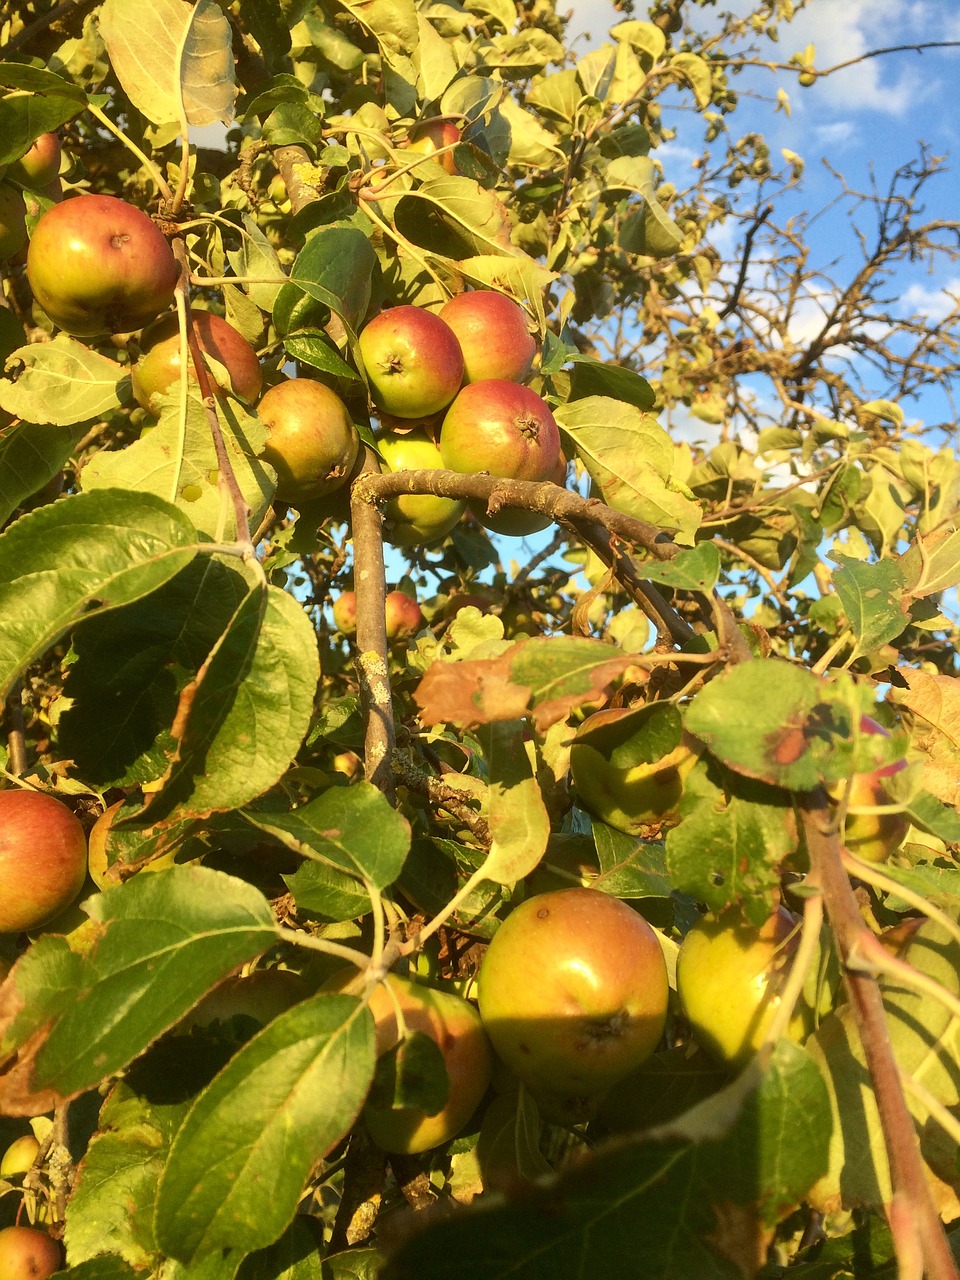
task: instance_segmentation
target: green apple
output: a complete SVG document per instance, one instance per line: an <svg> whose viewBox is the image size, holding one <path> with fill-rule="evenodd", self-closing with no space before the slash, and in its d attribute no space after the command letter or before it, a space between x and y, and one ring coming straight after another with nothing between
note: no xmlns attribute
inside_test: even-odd
<svg viewBox="0 0 960 1280"><path fill-rule="evenodd" d="M758 1048L780 1003L780 996L799 942L799 921L781 906L760 928L728 913L718 919L705 919L689 930L681 943L677 963L677 986L682 1009L698 1042L721 1062L740 1067ZM787 1030L790 1038L801 1042L812 1029L812 1012L805 1003L798 1004Z"/></svg>
<svg viewBox="0 0 960 1280"><path fill-rule="evenodd" d="M910 827L910 818L904 810L882 813L857 811L889 806L894 803L886 789L885 780L907 767L906 759L899 759L870 772L853 774L848 790L843 782L830 789L831 797L838 803L846 794L848 804L843 832L843 844L855 856L871 863L884 863L902 843ZM860 723L861 733L890 737L887 730L871 717L863 714Z"/></svg>
<svg viewBox="0 0 960 1280"><path fill-rule="evenodd" d="M378 409L404 419L423 418L441 410L455 398L463 377L463 357L454 332L435 314L417 306L401 305L382 312L369 322L359 335L358 345L374 403Z"/></svg>
<svg viewBox="0 0 960 1280"><path fill-rule="evenodd" d="M37 220L27 253L27 277L36 299L54 323L73 336L87 338L139 329L171 304L180 271L172 250L160 230L147 214L117 197L85 194L52 206Z"/></svg>
<svg viewBox="0 0 960 1280"><path fill-rule="evenodd" d="M356 594L353 590L342 592L332 604L332 613L334 624L343 635L352 636L356 634Z"/></svg>
<svg viewBox="0 0 960 1280"><path fill-rule="evenodd" d="M86 879L87 865L87 840L82 826L71 810L55 797L41 792L12 788L0 792L0 934L33 930L45 924L66 909L78 895Z"/></svg>
<svg viewBox="0 0 960 1280"><path fill-rule="evenodd" d="M268 440L261 456L278 471L277 496L280 501L297 505L331 493L345 484L357 459L360 440L348 409L337 394L318 380L291 377L269 389L260 400L257 413L268 429Z"/></svg>
<svg viewBox="0 0 960 1280"><path fill-rule="evenodd" d="M587 717L577 732L571 748L570 767L576 789L585 809L606 823L629 834L641 834L649 825L675 820L685 781L703 748L685 733L679 743L660 758L649 761L643 740L648 708L614 708L597 712Z"/></svg>
<svg viewBox="0 0 960 1280"><path fill-rule="evenodd" d="M40 1143L32 1132L16 1138L6 1149L0 1159L0 1178L8 1179L22 1176L32 1169L40 1149Z"/></svg>
<svg viewBox="0 0 960 1280"><path fill-rule="evenodd" d="M12 1226L0 1230L0 1280L45 1280L61 1267L62 1256L61 1246L47 1234L32 1227Z"/></svg>
<svg viewBox="0 0 960 1280"><path fill-rule="evenodd" d="M466 504L457 500L431 495L409 494L392 499L384 505L385 537L394 546L428 545L446 536L461 519ZM443 469L443 460L437 445L421 431L399 432L387 431L378 436L377 449L388 472Z"/></svg>
<svg viewBox="0 0 960 1280"><path fill-rule="evenodd" d="M478 979L479 1008L485 1028L498 1055L528 1088L547 1119L573 1124L591 1117L606 1090L652 1054L663 1034L668 1004L668 977L663 952L655 930L626 903L592 888L569 888L530 897L513 910L495 934L484 957Z"/></svg>

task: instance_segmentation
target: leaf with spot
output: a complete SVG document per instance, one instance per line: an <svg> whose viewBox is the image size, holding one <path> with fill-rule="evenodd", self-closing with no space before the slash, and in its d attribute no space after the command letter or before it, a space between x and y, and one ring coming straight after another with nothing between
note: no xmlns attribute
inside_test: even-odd
<svg viewBox="0 0 960 1280"><path fill-rule="evenodd" d="M70 426L97 418L120 406L122 398L129 400L129 373L119 364L65 334L59 334L53 341L21 347L9 356L5 366L8 372L19 369L16 377L0 380L0 407L26 422Z"/></svg>
<svg viewBox="0 0 960 1280"><path fill-rule="evenodd" d="M856 654L865 653L895 639L909 623L909 617L903 607L903 572L895 560L880 560L873 564L848 558L833 575L833 582L844 609L848 623L856 638Z"/></svg>

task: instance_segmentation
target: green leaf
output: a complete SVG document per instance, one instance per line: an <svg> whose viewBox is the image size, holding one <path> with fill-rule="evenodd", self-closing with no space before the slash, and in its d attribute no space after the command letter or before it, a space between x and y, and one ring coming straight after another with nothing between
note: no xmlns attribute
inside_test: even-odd
<svg viewBox="0 0 960 1280"><path fill-rule="evenodd" d="M671 561L644 561L643 573L649 580L678 589L705 592L711 592L718 582L720 573L720 554L713 542L703 542L692 548L682 551Z"/></svg>
<svg viewBox="0 0 960 1280"><path fill-rule="evenodd" d="M7 370L23 366L15 382L8 379L0 380L0 404L6 411L27 422L69 426L102 416L121 404L120 388L130 375L116 362L101 355L73 338L61 334L48 343L32 344L14 351L4 364Z"/></svg>
<svg viewBox="0 0 960 1280"><path fill-rule="evenodd" d="M510 679L530 690L530 701L536 726L542 732L568 715L571 710L595 699L630 665L630 655L621 653L602 642L586 638L564 636L534 637L512 649L509 654Z"/></svg>
<svg viewBox="0 0 960 1280"><path fill-rule="evenodd" d="M899 561L905 595L910 597L922 598L960 584L960 530L953 528L936 530L925 536L921 536L904 554Z"/></svg>
<svg viewBox="0 0 960 1280"><path fill-rule="evenodd" d="M482 866L486 878L500 884L512 884L529 874L538 864L546 848L550 832L550 822L539 786L524 745L522 721L510 720L484 726L478 731L489 773L484 810L491 836L491 846Z"/></svg>
<svg viewBox="0 0 960 1280"><path fill-rule="evenodd" d="M115 73L131 102L156 126L184 120L195 126L232 122L236 89L230 25L215 0L199 0L190 7L177 0L151 0L149 7L130 6L126 0L106 0L101 9L99 27Z"/></svg>
<svg viewBox="0 0 960 1280"><path fill-rule="evenodd" d="M903 576L898 562L887 559L872 564L847 558L833 576L833 584L842 603L848 623L856 638L858 653L867 652L896 638L911 621L903 606Z"/></svg>
<svg viewBox="0 0 960 1280"><path fill-rule="evenodd" d="M22 157L41 133L55 130L81 112L87 106L87 96L79 86L48 70L34 66L15 63L7 60L0 69L0 85L15 91L0 98L0 164L6 165Z"/></svg>
<svg viewBox="0 0 960 1280"><path fill-rule="evenodd" d="M673 55L670 60L670 66L678 71L682 77L692 88L698 107L702 112L709 107L712 97L712 79L709 63L703 58L693 52L681 52Z"/></svg>
<svg viewBox="0 0 960 1280"><path fill-rule="evenodd" d="M118 487L153 493L178 507L191 520L198 533L215 542L237 538L236 514L225 490L220 486L218 458L207 415L198 391L192 388L186 397L186 415L182 422L178 394L164 398L158 424L122 451L100 451L83 469L82 483L85 490ZM257 528L275 495L275 472L256 457L266 442L266 430L258 420L244 412L236 401L218 400L217 412L226 450L241 493L248 508L251 528Z"/></svg>
<svg viewBox="0 0 960 1280"><path fill-rule="evenodd" d="M69 428L23 422L11 426L0 434L0 523L5 523L16 509L58 474L70 457L76 445L85 433L85 426Z"/></svg>
<svg viewBox="0 0 960 1280"><path fill-rule="evenodd" d="M839 686L827 682L805 669L777 657L741 663L709 683L691 702L684 721L688 730L703 740L715 755L736 772L792 790L810 790L848 775L853 746L854 724L859 722L859 712Z"/></svg>
<svg viewBox="0 0 960 1280"><path fill-rule="evenodd" d="M393 808L378 788L364 781L347 788L332 788L299 808L287 813L248 811L245 815L250 822L278 839L293 851L326 864L380 890L392 884L400 873L410 846L410 828L405 818Z"/></svg>
<svg viewBox="0 0 960 1280"><path fill-rule="evenodd" d="M626 42L639 53L646 55L650 61L650 65L661 57L666 47L666 38L663 31L656 24L639 20L629 20L618 24L611 28L611 33L617 40Z"/></svg>
<svg viewBox="0 0 960 1280"><path fill-rule="evenodd" d="M555 413L558 424L572 441L578 455L598 487L603 501L612 508L679 534L685 540L691 540L702 519L701 507L670 485L676 454L671 440L655 418L630 405L601 396L592 396L558 408Z"/></svg>
<svg viewBox="0 0 960 1280"><path fill-rule="evenodd" d="M353 1126L373 1075L375 1056L373 1019L367 1006L353 997L321 994L278 1016L244 1046L198 1098L176 1136L160 1182L155 1223L158 1244L166 1253L188 1263L221 1250L233 1250L240 1255L273 1243L291 1221L311 1168Z"/></svg>
<svg viewBox="0 0 960 1280"><path fill-rule="evenodd" d="M343 360L323 331L302 330L284 338L284 347L289 358L293 359L339 378L343 378L356 382L362 381L359 374Z"/></svg>
<svg viewBox="0 0 960 1280"><path fill-rule="evenodd" d="M60 1280L136 1280L137 1272L121 1258L115 1255L102 1254L56 1272Z"/></svg>
<svg viewBox="0 0 960 1280"><path fill-rule="evenodd" d="M522 257L511 238L511 223L507 209L498 195L483 188L472 179L456 176L426 178L417 190L404 195L395 208L395 223L398 230L418 246L457 260L492 254L503 256Z"/></svg>
<svg viewBox="0 0 960 1280"><path fill-rule="evenodd" d="M371 912L371 901L368 893L355 878L322 862L307 861L294 874L282 876L299 909L315 920L326 922L341 922L355 919Z"/></svg>
<svg viewBox="0 0 960 1280"><path fill-rule="evenodd" d="M567 357L575 363L571 373L569 401L574 401L596 396L603 396L629 404L643 411L653 409L656 397L648 381L633 370L620 366L610 365L578 353L572 353Z"/></svg>
<svg viewBox="0 0 960 1280"><path fill-rule="evenodd" d="M359 229L352 227L324 227L311 232L291 269L290 280L311 297L327 306L341 318L349 332L354 332L370 306L372 281L377 267L376 254L368 238Z"/></svg>
<svg viewBox="0 0 960 1280"><path fill-rule="evenodd" d="M257 281L243 284L247 295L262 311L271 312L280 288L287 280L276 251L250 214L243 214L243 234L239 250L227 250L226 256L237 276L243 279L249 277Z"/></svg>
<svg viewBox="0 0 960 1280"><path fill-rule="evenodd" d="M592 883L592 887L622 899L632 900L652 898L668 898L674 889L667 871L664 844L659 841L648 840L622 832L598 820L593 821L593 833L600 865L600 874Z"/></svg>
<svg viewBox="0 0 960 1280"><path fill-rule="evenodd" d="M368 1098L369 1105L382 1109L415 1109L434 1116L444 1107L449 1097L450 1083L442 1050L436 1041L422 1031L409 1032L392 1050L378 1058L375 1079Z"/></svg>
<svg viewBox="0 0 960 1280"><path fill-rule="evenodd" d="M0 1061L11 1055L0 1081L0 1103L12 1114L40 1114L60 1099L69 1099L123 1068L185 1014L215 982L265 950L276 940L276 925L268 901L243 881L196 865L139 875L125 884L89 898L85 906L94 924L84 927L73 951L64 938L52 934L42 938L22 957L7 982L0 1026Z"/></svg>
<svg viewBox="0 0 960 1280"><path fill-rule="evenodd" d="M174 728L178 751L160 790L151 799L146 813L147 821L156 822L176 811L178 817L201 816L245 806L275 784L286 770L300 746L309 725L319 673L319 661L313 627L301 604L277 587L264 585L255 587L242 602L193 683L183 691Z"/></svg>
<svg viewBox="0 0 960 1280"><path fill-rule="evenodd" d="M136 601L164 583L192 560L197 550L195 529L176 508L152 496L118 491L74 495L20 518L0 536L0 690L5 692L18 675L82 617Z"/></svg>

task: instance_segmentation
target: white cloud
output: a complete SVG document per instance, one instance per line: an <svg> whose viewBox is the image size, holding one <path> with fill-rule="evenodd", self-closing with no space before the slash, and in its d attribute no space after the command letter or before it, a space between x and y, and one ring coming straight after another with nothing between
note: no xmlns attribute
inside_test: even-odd
<svg viewBox="0 0 960 1280"><path fill-rule="evenodd" d="M576 49L579 54L598 47L607 41L610 28L623 20L624 14L616 10L611 0L574 0L569 9L573 17L567 30L568 43L577 40Z"/></svg>
<svg viewBox="0 0 960 1280"><path fill-rule="evenodd" d="M910 285L901 296L902 310L903 314L919 314L933 321L939 321L945 318L957 305L960 294L960 278L954 276L941 287L930 287L917 283Z"/></svg>

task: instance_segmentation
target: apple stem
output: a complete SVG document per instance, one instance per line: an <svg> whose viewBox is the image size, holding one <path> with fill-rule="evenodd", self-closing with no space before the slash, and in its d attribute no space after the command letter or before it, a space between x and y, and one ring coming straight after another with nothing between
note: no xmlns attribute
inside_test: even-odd
<svg viewBox="0 0 960 1280"><path fill-rule="evenodd" d="M929 1280L960 1280L937 1208L934 1204L888 1030L882 995L875 974L860 971L850 962L854 955L867 953L873 937L863 919L850 881L843 865L840 841L826 792L822 787L797 795L813 874L822 887L824 903L843 964L853 1015L875 1092L895 1196L909 1209L910 1241L897 1240L897 1252L908 1254L919 1246Z"/></svg>
<svg viewBox="0 0 960 1280"><path fill-rule="evenodd" d="M15 776L20 776L26 772L27 762L25 743L25 725L22 700L23 688L21 680L17 680L12 687L7 702L8 734L8 764L6 772Z"/></svg>

